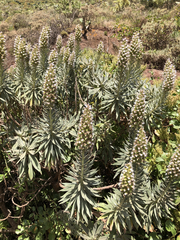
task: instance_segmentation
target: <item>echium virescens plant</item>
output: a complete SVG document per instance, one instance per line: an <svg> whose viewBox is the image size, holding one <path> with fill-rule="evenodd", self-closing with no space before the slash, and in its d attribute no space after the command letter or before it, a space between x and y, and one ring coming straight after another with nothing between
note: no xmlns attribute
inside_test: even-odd
<svg viewBox="0 0 180 240"><path fill-rule="evenodd" d="M132 194L133 191L135 187L135 183L133 167L132 168L132 163L130 162L126 164L125 165L120 177L120 181L119 184L120 190L124 196L129 195L127 194Z"/></svg>
<svg viewBox="0 0 180 240"><path fill-rule="evenodd" d="M57 36L56 45L57 52L59 55L60 50L62 47L62 36L60 35Z"/></svg>
<svg viewBox="0 0 180 240"><path fill-rule="evenodd" d="M6 56L5 41L5 37L2 33L1 31L0 34L0 85L2 85L3 77L4 66L2 65L4 65L4 61Z"/></svg>
<svg viewBox="0 0 180 240"><path fill-rule="evenodd" d="M27 56L28 58L27 51L27 44L25 39L23 38L17 37L15 40L15 47L14 51L16 68L15 69L15 91L18 97L22 96L22 95L24 92L24 88L26 83L25 78L25 74L28 66L27 65Z"/></svg>
<svg viewBox="0 0 180 240"><path fill-rule="evenodd" d="M127 72L129 67L130 53L130 49L127 39L125 39L127 38L123 39L118 55L118 59L117 63L118 69L120 72L120 76L123 76Z"/></svg>
<svg viewBox="0 0 180 240"><path fill-rule="evenodd" d="M76 60L76 55L74 50L70 55L68 60L68 64L70 68L74 68Z"/></svg>
<svg viewBox="0 0 180 240"><path fill-rule="evenodd" d="M11 84L12 83L8 82L8 81L6 73L4 70L4 61L6 57L5 39L5 37L1 31L0 34L0 103L7 103L10 99L12 97L11 86L10 88Z"/></svg>
<svg viewBox="0 0 180 240"><path fill-rule="evenodd" d="M69 35L69 38L67 43L67 47L69 47L71 53L73 51L75 44L75 33L74 35L73 33Z"/></svg>
<svg viewBox="0 0 180 240"><path fill-rule="evenodd" d="M39 64L40 56L38 45L39 44L35 44L32 49L30 56L29 64L31 69L32 80L33 79L35 79L36 78L37 70Z"/></svg>
<svg viewBox="0 0 180 240"><path fill-rule="evenodd" d="M148 141L147 140L146 134L144 130L144 127L141 125L137 133L137 135L134 140L133 145L132 153L130 159L133 162L131 163L135 163L139 165L140 165L145 162L145 158L146 160L148 150L147 145Z"/></svg>
<svg viewBox="0 0 180 240"><path fill-rule="evenodd" d="M131 129L138 129L141 124L142 126L142 124L144 120L146 111L145 108L145 93L143 88L141 89L140 89L138 93L133 106L131 110L129 122L129 125Z"/></svg>
<svg viewBox="0 0 180 240"><path fill-rule="evenodd" d="M68 64L68 60L70 55L70 49L71 48L67 47L64 49L63 58L63 63L67 65Z"/></svg>
<svg viewBox="0 0 180 240"><path fill-rule="evenodd" d="M139 37L139 33L137 31L135 34L134 32L130 45L130 64L134 64L135 63L137 67L139 67L141 62L143 51L143 46L142 42Z"/></svg>
<svg viewBox="0 0 180 240"><path fill-rule="evenodd" d="M75 52L78 59L80 52L80 45L82 34L82 27L79 25L77 25L75 29Z"/></svg>
<svg viewBox="0 0 180 240"><path fill-rule="evenodd" d="M97 63L99 60L101 55L104 51L104 45L103 41L100 41L99 45L98 43L97 52Z"/></svg>
<svg viewBox="0 0 180 240"><path fill-rule="evenodd" d="M40 67L42 72L45 72L47 68L48 62L47 63L49 52L49 42L50 34L50 30L49 26L44 26L41 32L41 34L39 40L40 57Z"/></svg>
<svg viewBox="0 0 180 240"><path fill-rule="evenodd" d="M176 76L176 72L175 67L170 60L171 59L168 59L165 64L164 69L163 76L164 74L163 78L164 76L162 87L163 95L165 95L166 96L170 90L172 90L173 87L175 82Z"/></svg>
<svg viewBox="0 0 180 240"><path fill-rule="evenodd" d="M86 224L88 222L88 218L91 218L92 213L92 209L95 204L95 199L98 195L97 191L93 188L97 186L100 182L99 181L99 177L96 177L97 170L92 169L93 163L93 159L91 155L92 148L94 144L93 133L93 122L91 106L87 104L84 109L82 115L80 119L79 127L77 137L75 144L77 150L77 154L76 159L73 164L66 179L69 183L64 183L64 188L61 190L66 193L62 196L61 203L68 203L66 209L71 209L70 216L73 216L76 212L77 222L81 220L85 220Z"/></svg>
<svg viewBox="0 0 180 240"><path fill-rule="evenodd" d="M45 166L49 168L54 167L57 169L61 166L63 162L66 162L67 154L70 148L69 131L70 126L71 128L71 122L60 117L60 113L56 107L57 95L57 88L56 69L53 63L51 63L48 68L44 76L43 95L43 103L44 107L43 112L43 116L37 120L37 122L34 126L34 131L33 129L34 137L34 141L38 143L38 151L42 153L42 160Z"/></svg>
<svg viewBox="0 0 180 240"><path fill-rule="evenodd" d="M165 176L167 181L177 181L177 180L180 176L180 145L179 145L176 151L171 158L171 159L168 166L166 170Z"/></svg>
<svg viewBox="0 0 180 240"><path fill-rule="evenodd" d="M166 170L164 181L161 181L161 184L156 185L152 190L151 196L150 203L148 207L147 230L148 228L149 230L152 223L160 229L162 229L162 225L161 227L163 217L164 218L168 218L172 217L172 212L171 214L170 209L175 209L176 204L175 203L176 198L177 198L179 186L180 172L180 145L179 145L174 153L171 158Z"/></svg>
<svg viewBox="0 0 180 240"><path fill-rule="evenodd" d="M46 72L45 77L43 89L43 99L44 107L51 111L53 109L55 102L57 98L56 94L57 92L57 83L56 76L55 67L53 63L51 63L48 68Z"/></svg>
<svg viewBox="0 0 180 240"><path fill-rule="evenodd" d="M57 62L57 53L56 49L53 49L50 53L49 55L48 62L49 65L53 63L54 65L55 66Z"/></svg>
<svg viewBox="0 0 180 240"><path fill-rule="evenodd" d="M32 49L30 55L29 63L30 69L30 76L27 80L27 85L25 91L25 101L28 102L31 107L34 106L40 105L42 96L42 79L39 77L38 76L39 72L38 69L40 58L40 56L38 44L35 44Z"/></svg>

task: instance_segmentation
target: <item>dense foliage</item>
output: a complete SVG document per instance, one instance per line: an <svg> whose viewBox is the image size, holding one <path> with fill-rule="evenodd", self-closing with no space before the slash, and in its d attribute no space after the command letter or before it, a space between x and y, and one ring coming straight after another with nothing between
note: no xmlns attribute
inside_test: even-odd
<svg viewBox="0 0 180 240"><path fill-rule="evenodd" d="M14 44L15 65L8 70L4 69L4 62L6 55L5 36L0 33L0 124L1 128L0 137L0 217L0 238L5 239L134 239L175 239L179 231L179 213L177 207L180 169L179 164L180 145L178 143L178 135L179 121L173 110L178 104L169 105L167 100L174 86L176 75L175 68L169 58L164 67L164 79L160 85L154 85L142 79L142 72L141 63L143 51L143 46L138 33L134 33L130 43L124 38L120 49L116 64L109 72L105 70L103 41L100 43L92 59L83 54L80 48L82 29L79 24L70 36L66 46L62 46L62 37L58 36L54 50L49 47L51 29L47 25L42 29L39 39L39 43L33 46L20 36L16 37ZM158 155L152 152L158 148L162 154ZM155 168L154 158L160 167Z"/></svg>

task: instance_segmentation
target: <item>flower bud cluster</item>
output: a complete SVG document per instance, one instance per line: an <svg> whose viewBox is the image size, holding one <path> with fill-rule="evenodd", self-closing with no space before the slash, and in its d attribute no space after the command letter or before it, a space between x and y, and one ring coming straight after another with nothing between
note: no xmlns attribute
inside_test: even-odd
<svg viewBox="0 0 180 240"><path fill-rule="evenodd" d="M132 152L131 159L132 162L140 165L145 160L147 156L147 143L148 143L145 131L144 130L143 126L141 126L139 130L135 139L134 138L133 148Z"/></svg>
<svg viewBox="0 0 180 240"><path fill-rule="evenodd" d="M166 179L172 180L175 179L180 176L180 146L179 144L178 148L171 158L170 162L166 170L165 176L166 174Z"/></svg>
<svg viewBox="0 0 180 240"><path fill-rule="evenodd" d="M60 50L62 46L62 37L63 36L59 35L57 37L56 44L57 52L59 55Z"/></svg>
<svg viewBox="0 0 180 240"><path fill-rule="evenodd" d="M54 49L50 52L48 60L49 66L52 62L55 66L57 62L57 51Z"/></svg>
<svg viewBox="0 0 180 240"><path fill-rule="evenodd" d="M76 59L76 55L74 50L70 55L68 61L69 66L74 67Z"/></svg>
<svg viewBox="0 0 180 240"><path fill-rule="evenodd" d="M18 46L20 41L22 40L20 35L19 35L17 36L16 37L14 43L14 53L15 57L18 51Z"/></svg>
<svg viewBox="0 0 180 240"><path fill-rule="evenodd" d="M77 146L79 150L86 150L90 149L93 145L93 119L91 111L91 107L88 103L84 109L83 113L80 120L79 128L75 145Z"/></svg>
<svg viewBox="0 0 180 240"><path fill-rule="evenodd" d="M118 57L118 61L117 64L122 68L126 69L128 67L130 56L130 49L129 45L127 41L127 39L123 39L123 41L121 47L119 51Z"/></svg>
<svg viewBox="0 0 180 240"><path fill-rule="evenodd" d="M70 56L70 49L71 48L67 47L64 49L63 56L63 63L68 63L68 60Z"/></svg>
<svg viewBox="0 0 180 240"><path fill-rule="evenodd" d="M25 60L27 58L27 54L26 41L23 37L18 43L17 48L16 46L15 58L16 63L18 60Z"/></svg>
<svg viewBox="0 0 180 240"><path fill-rule="evenodd" d="M80 25L78 24L75 29L75 40L78 44L81 40L82 34L82 29Z"/></svg>
<svg viewBox="0 0 180 240"><path fill-rule="evenodd" d="M41 32L41 34L39 40L39 47L42 48L48 48L49 46L50 31L50 28L47 26L43 27L43 28Z"/></svg>
<svg viewBox="0 0 180 240"><path fill-rule="evenodd" d="M132 38L132 40L130 46L130 57L131 59L135 59L140 60L142 58L143 48L142 42L139 37L139 33L135 33Z"/></svg>
<svg viewBox="0 0 180 240"><path fill-rule="evenodd" d="M75 44L75 35L73 33L69 35L69 38L67 43L67 47L69 47L71 53L73 51Z"/></svg>
<svg viewBox="0 0 180 240"><path fill-rule="evenodd" d="M1 62L3 62L6 56L5 41L5 37L2 33L1 31L0 34L0 58Z"/></svg>
<svg viewBox="0 0 180 240"><path fill-rule="evenodd" d="M40 57L38 45L36 44L35 44L30 55L30 65L32 68L36 68L38 66Z"/></svg>
<svg viewBox="0 0 180 240"><path fill-rule="evenodd" d="M43 95L44 103L47 107L52 108L52 107L56 100L57 83L56 77L56 73L55 69L54 64L50 64L45 75L45 79L43 89Z"/></svg>
<svg viewBox="0 0 180 240"><path fill-rule="evenodd" d="M130 115L129 126L132 128L136 128L138 126L142 125L144 119L145 111L145 94L143 89L139 89L141 90L139 91L133 107Z"/></svg>
<svg viewBox="0 0 180 240"><path fill-rule="evenodd" d="M100 54L103 52L104 52L104 44L101 40L97 48L97 53Z"/></svg>
<svg viewBox="0 0 180 240"><path fill-rule="evenodd" d="M170 59L168 59L165 64L164 69L164 78L162 87L164 91L164 92L168 92L169 91L173 88L176 77L176 73L175 66L171 63Z"/></svg>
<svg viewBox="0 0 180 240"><path fill-rule="evenodd" d="M120 177L120 181L119 186L120 186L120 190L124 196L131 194L132 194L133 190L134 192L135 186L134 172L133 170L132 163L130 162L126 164L125 165Z"/></svg>

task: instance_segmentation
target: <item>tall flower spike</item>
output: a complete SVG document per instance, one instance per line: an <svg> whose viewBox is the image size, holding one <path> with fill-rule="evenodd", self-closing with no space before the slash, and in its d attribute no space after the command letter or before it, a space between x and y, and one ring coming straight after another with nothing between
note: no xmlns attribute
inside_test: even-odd
<svg viewBox="0 0 180 240"><path fill-rule="evenodd" d="M68 61L68 63L70 67L74 67L76 59L76 55L74 51L70 54Z"/></svg>
<svg viewBox="0 0 180 240"><path fill-rule="evenodd" d="M39 53L39 49L37 44L35 44L30 55L30 63L29 63L32 69L38 68L37 67L39 63L39 57L40 59Z"/></svg>
<svg viewBox="0 0 180 240"><path fill-rule="evenodd" d="M118 57L118 61L117 64L118 64L120 68L125 69L128 67L130 56L130 49L128 44L127 39L123 39L123 41L121 47L119 51Z"/></svg>
<svg viewBox="0 0 180 240"><path fill-rule="evenodd" d="M133 107L132 106L132 110L130 116L129 125L131 128L135 128L141 125L142 125L144 119L145 113L145 94L143 89L140 89L139 91Z"/></svg>
<svg viewBox="0 0 180 240"><path fill-rule="evenodd" d="M131 158L131 162L141 165L139 164L143 163L147 156L147 143L148 143L145 131L144 130L143 126L141 126L139 130L135 139L134 140L132 154L130 160Z"/></svg>
<svg viewBox="0 0 180 240"><path fill-rule="evenodd" d="M48 48L49 46L50 31L50 28L47 26L43 27L43 28L41 32L41 34L39 40L39 47L42 48Z"/></svg>
<svg viewBox="0 0 180 240"><path fill-rule="evenodd" d="M44 85L43 89L43 93L44 105L48 107L48 108L52 108L56 100L57 84L56 76L56 72L55 69L54 64L50 64L49 67L46 72L45 77Z"/></svg>
<svg viewBox="0 0 180 240"><path fill-rule="evenodd" d="M84 109L83 113L80 120L79 128L75 145L77 146L79 150L90 150L92 148L93 144L93 119L91 111L91 107L88 103Z"/></svg>
<svg viewBox="0 0 180 240"><path fill-rule="evenodd" d="M166 93L172 89L173 88L176 77L176 73L175 66L171 63L170 59L168 59L165 64L164 69L164 78L162 88L164 92L165 93Z"/></svg>
<svg viewBox="0 0 180 240"><path fill-rule="evenodd" d="M4 62L5 56L6 56L5 41L5 37L2 33L1 31L0 33L0 59L1 63Z"/></svg>
<svg viewBox="0 0 180 240"><path fill-rule="evenodd" d="M57 36L56 45L57 52L59 55L60 50L62 46L62 36L60 35Z"/></svg>
<svg viewBox="0 0 180 240"><path fill-rule="evenodd" d="M97 53L100 54L103 52L104 52L104 44L101 40L97 48Z"/></svg>
<svg viewBox="0 0 180 240"><path fill-rule="evenodd" d="M73 51L75 43L75 36L72 32L72 34L70 34L67 44L67 47L69 47L71 53Z"/></svg>
<svg viewBox="0 0 180 240"><path fill-rule="evenodd" d="M21 41L21 36L19 35L17 36L16 37L14 43L14 55L16 56L18 49L19 42Z"/></svg>
<svg viewBox="0 0 180 240"><path fill-rule="evenodd" d="M166 179L171 180L176 180L179 176L180 178L180 145L179 145L176 151L171 158L171 159L167 168L166 171L165 176L166 174Z"/></svg>
<svg viewBox="0 0 180 240"><path fill-rule="evenodd" d="M139 33L138 32L134 34L132 38L132 40L130 46L130 58L133 62L133 60L138 60L138 61L142 58L143 48L142 42L139 37Z"/></svg>
<svg viewBox="0 0 180 240"><path fill-rule="evenodd" d="M20 39L16 48L15 57L16 64L18 61L22 61L26 60L27 56L26 41L23 37L22 39Z"/></svg>
<svg viewBox="0 0 180 240"><path fill-rule="evenodd" d="M79 43L81 41L82 33L82 29L80 25L77 25L75 29L75 41Z"/></svg>
<svg viewBox="0 0 180 240"><path fill-rule="evenodd" d="M52 62L55 66L57 62L57 52L54 48L50 53L48 60L49 66Z"/></svg>
<svg viewBox="0 0 180 240"><path fill-rule="evenodd" d="M63 63L68 63L68 60L70 55L70 51L69 47L68 47L64 49L63 59Z"/></svg>
<svg viewBox="0 0 180 240"><path fill-rule="evenodd" d="M120 182L119 184L120 190L124 196L132 194L133 191L135 187L134 173L131 161L130 163L125 164L125 165L120 177Z"/></svg>

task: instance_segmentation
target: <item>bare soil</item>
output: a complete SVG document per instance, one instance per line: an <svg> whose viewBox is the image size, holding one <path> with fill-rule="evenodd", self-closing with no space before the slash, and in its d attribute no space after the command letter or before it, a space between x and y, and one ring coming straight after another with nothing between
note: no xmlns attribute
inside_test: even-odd
<svg viewBox="0 0 180 240"><path fill-rule="evenodd" d="M87 38L88 39L82 38L81 45L81 49L87 48L96 49L100 41L103 41L105 48L106 52L113 55L118 55L118 50L120 46L120 41L118 41L114 36L113 38L114 30L112 29L104 28L102 29L91 29L91 31L88 31L87 36L86 34ZM15 36L16 36L16 32L14 31L13 33L13 31L9 33L7 38L6 38L7 58L5 62L5 67L8 68L12 65L14 64L13 48ZM143 73L143 77L153 79L159 79L161 80L163 77L163 71L161 70L153 69L149 69L147 68ZM65 46L68 39L68 38L63 38L63 43ZM180 76L180 72L177 72L177 76ZM153 80L152 79L152 84L153 82Z"/></svg>

